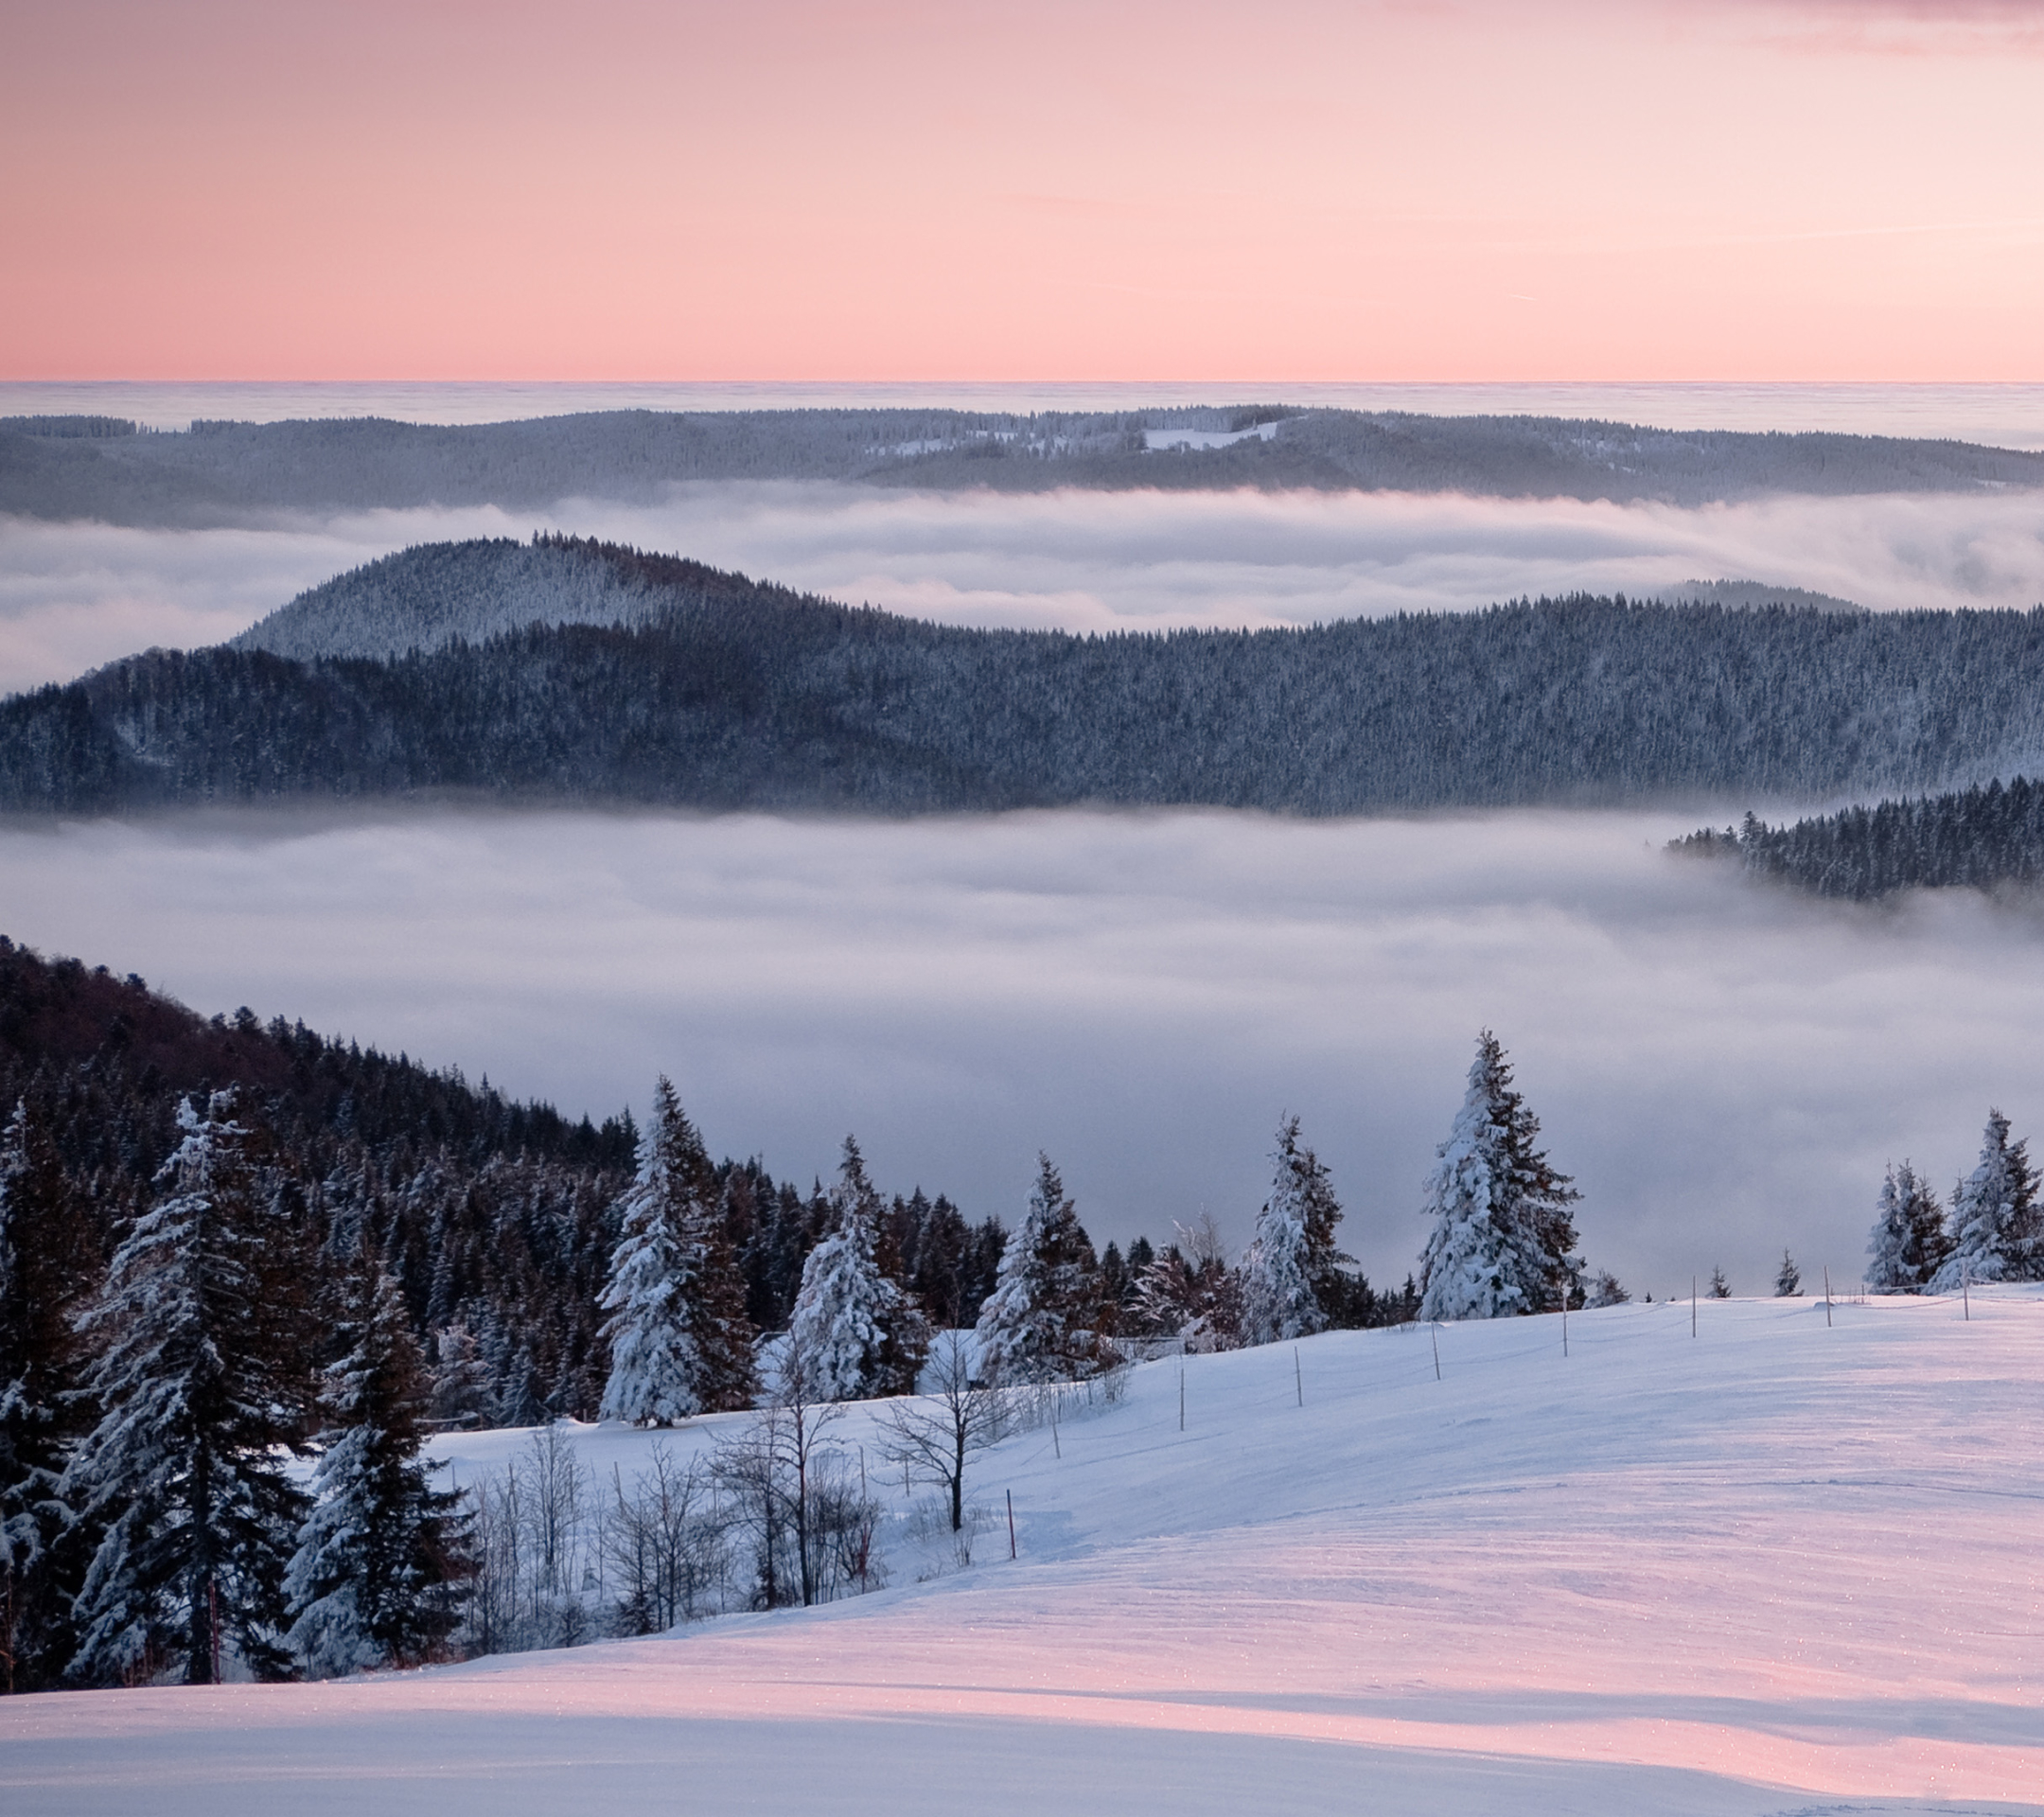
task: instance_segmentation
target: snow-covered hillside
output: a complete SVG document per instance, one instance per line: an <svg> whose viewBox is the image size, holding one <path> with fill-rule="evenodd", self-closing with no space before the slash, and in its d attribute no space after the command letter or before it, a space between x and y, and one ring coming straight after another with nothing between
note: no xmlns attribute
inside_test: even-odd
<svg viewBox="0 0 2044 1817"><path fill-rule="evenodd" d="M916 1582L930 1555L897 1526L893 1587L812 1611L725 1618L662 1636L336 1685L96 1693L0 1702L0 1805L13 1817L48 1813L427 1812L498 1817L557 1811L1297 1811L1760 1813L1819 1810L2044 1809L2044 1296L2000 1289L1955 1300L1710 1302L1648 1304L1571 1315L1566 1359L1555 1317L1356 1333L1137 1368L1120 1403L1015 1435L979 1461L968 1495L997 1513L969 1566ZM592 1469L643 1466L652 1440L616 1427L573 1429ZM449 1447L464 1478L502 1464L529 1436L498 1432ZM856 1409L837 1436L873 1448L868 1409ZM666 1439L678 1454L709 1441L710 1421ZM1019 1558L1008 1560L1007 1494L1013 1493Z"/></svg>

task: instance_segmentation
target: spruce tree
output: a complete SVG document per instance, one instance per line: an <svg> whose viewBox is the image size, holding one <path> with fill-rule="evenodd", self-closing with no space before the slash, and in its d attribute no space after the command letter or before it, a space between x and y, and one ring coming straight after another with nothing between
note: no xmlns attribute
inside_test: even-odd
<svg viewBox="0 0 2044 1817"><path fill-rule="evenodd" d="M1990 1110L1978 1166L1955 1191L1950 1222L1950 1250L1931 1279L1929 1292L1955 1295L1967 1282L2024 1280L2037 1278L2041 1261L2037 1173L2028 1164L2026 1141L2010 1142L2010 1124L1999 1110Z"/></svg>
<svg viewBox="0 0 2044 1817"><path fill-rule="evenodd" d="M1332 1308L1341 1303L1334 1228L1342 1214L1325 1170L1311 1148L1299 1142L1299 1119L1287 1116L1278 1126L1272 1196L1260 1212L1254 1237L1241 1265L1244 1341L1255 1344L1290 1340L1327 1329Z"/></svg>
<svg viewBox="0 0 2044 1817"><path fill-rule="evenodd" d="M657 1081L653 1115L640 1140L638 1173L620 1204L620 1233L601 1305L613 1314L603 1329L613 1359L601 1402L601 1417L663 1426L703 1413L749 1406L757 1391L752 1329L745 1312L745 1282L730 1244L721 1193L697 1132L684 1114L665 1076Z"/></svg>
<svg viewBox="0 0 2044 1817"><path fill-rule="evenodd" d="M457 1621L458 1586L467 1573L459 1493L432 1487L427 1464L420 1461L432 1386L396 1284L379 1265L370 1264L356 1286L349 1316L341 1331L347 1353L325 1372L320 1405L327 1423L318 1441L323 1449L313 1483L319 1499L304 1524L284 1580L293 1623L286 1638L309 1676L322 1679L381 1667L417 1664L432 1655Z"/></svg>
<svg viewBox="0 0 2044 1817"><path fill-rule="evenodd" d="M867 1178L856 1140L847 1136L838 1181L829 1195L830 1228L806 1258L790 1322L791 1346L803 1360L805 1391L814 1400L841 1401L910 1392L928 1345L928 1324L910 1294L882 1269L879 1255L881 1201Z"/></svg>
<svg viewBox="0 0 2044 1817"><path fill-rule="evenodd" d="M0 1692L44 1688L60 1679L74 1647L69 1607L90 1556L89 1535L60 1494L66 1450L81 1430L83 1354L73 1322L97 1261L79 1194L73 1191L40 1109L21 1101L0 1138Z"/></svg>
<svg viewBox="0 0 2044 1817"><path fill-rule="evenodd" d="M1774 1296L1780 1297L1796 1297L1801 1289L1800 1270L1788 1249L1785 1246L1782 1261L1778 1270L1774 1289Z"/></svg>
<svg viewBox="0 0 2044 1817"><path fill-rule="evenodd" d="M1902 1164L1890 1166L1877 1201L1877 1215L1870 1239L1866 1285L1877 1294L1922 1294L1942 1265L1950 1247L1939 1197L1906 1158Z"/></svg>
<svg viewBox="0 0 2044 1817"><path fill-rule="evenodd" d="M1602 1309L1629 1303L1631 1297L1613 1273L1607 1269L1598 1271L1588 1282L1579 1304L1589 1309Z"/></svg>
<svg viewBox="0 0 2044 1817"><path fill-rule="evenodd" d="M158 1179L169 1191L121 1241L81 1329L98 1348L87 1382L103 1412L66 1469L65 1494L106 1526L75 1611L80 1637L71 1672L89 1682L132 1682L178 1668L187 1683L213 1683L229 1644L256 1677L290 1675L284 1577L306 1510L306 1498L291 1480L281 1454L304 1450L310 1387L304 1361L304 1257L281 1208L263 1137L242 1120L232 1090L214 1094L203 1114L189 1102L180 1109L184 1139Z"/></svg>
<svg viewBox="0 0 2044 1817"><path fill-rule="evenodd" d="M1040 1153L1038 1176L1022 1225L1006 1239L995 1290L982 1306L977 1325L981 1372L989 1382L1010 1385L1079 1379L1098 1372L1113 1361L1115 1352L1102 1332L1102 1288L1094 1249L1048 1156Z"/></svg>
<svg viewBox="0 0 2044 1817"><path fill-rule="evenodd" d="M1540 1124L1512 1085L1511 1071L1500 1043L1488 1029L1480 1034L1463 1102L1427 1183L1425 1210L1435 1220L1420 1262L1421 1318L1478 1318L1557 1310L1577 1291L1580 1263L1573 1254L1577 1239L1569 1207L1581 1196L1537 1146Z"/></svg>

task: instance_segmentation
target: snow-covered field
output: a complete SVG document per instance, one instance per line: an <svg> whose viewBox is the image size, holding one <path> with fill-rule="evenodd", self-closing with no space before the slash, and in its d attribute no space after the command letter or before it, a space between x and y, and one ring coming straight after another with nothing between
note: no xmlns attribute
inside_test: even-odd
<svg viewBox="0 0 2044 1817"><path fill-rule="evenodd" d="M1013 1491L1020 1558L1010 1562L1004 1522L981 1537L972 1567L919 1583L906 1549L892 1588L814 1611L726 1618L665 1636L327 1685L93 1693L0 1702L0 1806L10 1817L370 1810L504 1817L565 1811L1274 1811L1736 1813L2044 1808L2044 1294L2002 1289L1950 1301L1811 1299L1701 1303L1635 1305L1571 1316L1566 1359L1556 1317L1441 1328L1414 1330L1345 1334L1186 1362L1171 1361L1137 1368L1121 1403L1013 1438L978 1466L971 1498L998 1511ZM616 1428L575 1429L591 1467L643 1463L650 1439ZM507 1432L458 1441L463 1475L502 1463L527 1437ZM846 1445L871 1440L861 1408L837 1430Z"/></svg>

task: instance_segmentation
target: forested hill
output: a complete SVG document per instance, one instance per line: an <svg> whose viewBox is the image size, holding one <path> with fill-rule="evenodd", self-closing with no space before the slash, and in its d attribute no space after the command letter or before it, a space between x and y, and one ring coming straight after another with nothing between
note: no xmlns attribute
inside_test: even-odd
<svg viewBox="0 0 2044 1817"><path fill-rule="evenodd" d="M535 625L394 657L283 657L260 647L150 653L0 704L0 808L89 812L149 804L449 792L521 799L903 813L1066 804L1217 805L1319 815L1457 805L1605 803L1714 791L1785 798L1949 787L2044 767L2044 611L1853 614L1578 597L1296 629L1089 637L945 627L802 596L673 558L556 540L525 552L487 542L413 551L336 588L322 607L335 638L367 646L407 644L407 576L422 590L411 625L490 623L481 597L513 559L555 564L589 598L628 592L636 623ZM287 613L252 632L318 645L319 622Z"/></svg>
<svg viewBox="0 0 2044 1817"><path fill-rule="evenodd" d="M677 482L729 480L823 480L943 490L1155 487L1361 489L1700 503L1783 493L1835 495L2044 486L2044 455L1959 443L1838 434L1666 431L1616 423L1523 416L1447 417L1289 407L1278 405L1025 415L912 409L678 413L623 411L469 426L419 426L379 419L195 423L188 432L147 432L108 417L0 417L0 514L138 524L201 525L260 520L278 512L476 505L537 508L570 498L653 500Z"/></svg>
<svg viewBox="0 0 2044 1817"><path fill-rule="evenodd" d="M71 958L47 961L0 934L0 1112L9 1107L38 1078L74 1073L103 1083L121 1075L145 1084L154 1108L148 1122L97 1119L68 1151L80 1166L103 1167L145 1180L177 1142L170 1099L237 1085L258 1094L279 1137L298 1144L343 1136L380 1149L402 1140L419 1148L442 1148L470 1166L519 1155L602 1170L629 1169L637 1138L628 1113L597 1125L568 1120L549 1104L509 1100L484 1084L472 1087L457 1071L436 1072L408 1058L323 1038L301 1024L263 1023L249 1009L209 1020L150 989L139 976L121 978Z"/></svg>
<svg viewBox="0 0 2044 1817"><path fill-rule="evenodd" d="M180 1103L231 1087L239 1093L238 1117L259 1133L277 1208L323 1292L348 1258L368 1251L391 1270L437 1377L446 1419L523 1424L562 1413L592 1418L608 1364L599 1297L618 1234L617 1199L632 1176L637 1135L628 1112L594 1124L426 1067L247 1011L209 1019L150 989L142 978L39 955L0 934L0 1130L26 1116L44 1148L76 1220L75 1270L89 1281L132 1218L162 1193L159 1168L181 1141ZM774 1180L757 1159L718 1163L714 1183L727 1235L744 1274L748 1316L766 1331L784 1327L806 1256L830 1222L825 1195ZM1004 1238L997 1219L970 1224L948 1199L917 1191L887 1205L889 1252L933 1314L969 1322L992 1286Z"/></svg>
<svg viewBox="0 0 2044 1817"><path fill-rule="evenodd" d="M1704 829L1673 845L1681 853L1734 858L1755 875L1786 881L1822 896L1864 901L1911 888L2025 886L2044 883L2044 784L2019 777L1917 800L1888 800L1784 825L1770 825L1750 813L1739 828Z"/></svg>

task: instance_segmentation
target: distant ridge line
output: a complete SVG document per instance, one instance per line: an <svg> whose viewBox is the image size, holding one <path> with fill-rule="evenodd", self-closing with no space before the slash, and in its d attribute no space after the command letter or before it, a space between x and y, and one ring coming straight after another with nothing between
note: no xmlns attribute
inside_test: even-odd
<svg viewBox="0 0 2044 1817"><path fill-rule="evenodd" d="M1211 805L1310 816L1727 797L1770 801L1952 788L2044 768L2044 611L1841 612L1800 605L1665 604L1585 595L1293 628L1076 634L943 626L803 594L687 560L569 538L422 545L315 588L228 646L186 653L153 651L0 703L0 807L37 814L185 803L426 795L905 815L1059 805Z"/></svg>

